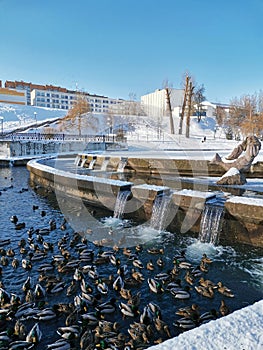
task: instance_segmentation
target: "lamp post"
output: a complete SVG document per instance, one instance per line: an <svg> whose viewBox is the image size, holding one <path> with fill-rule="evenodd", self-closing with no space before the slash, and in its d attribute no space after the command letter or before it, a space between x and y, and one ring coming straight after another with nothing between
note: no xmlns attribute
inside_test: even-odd
<svg viewBox="0 0 263 350"><path fill-rule="evenodd" d="M1 126L1 133L3 137L3 135L4 128L3 127L4 117L0 116Z"/></svg>
<svg viewBox="0 0 263 350"><path fill-rule="evenodd" d="M34 112L35 123L36 122L37 124L37 112Z"/></svg>

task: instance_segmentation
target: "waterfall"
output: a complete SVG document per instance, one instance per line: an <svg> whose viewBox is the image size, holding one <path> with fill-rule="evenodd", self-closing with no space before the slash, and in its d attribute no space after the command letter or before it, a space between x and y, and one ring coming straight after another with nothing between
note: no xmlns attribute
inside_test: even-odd
<svg viewBox="0 0 263 350"><path fill-rule="evenodd" d="M215 245L218 243L219 239L219 235L221 230L223 218L224 210L224 205L221 204L223 203L206 203L205 207L203 211L200 225L200 229L199 236L198 238L200 242L205 243L211 243Z"/></svg>
<svg viewBox="0 0 263 350"><path fill-rule="evenodd" d="M110 158L105 158L102 163L101 167L101 171L106 171L107 169L108 164L110 160Z"/></svg>
<svg viewBox="0 0 263 350"><path fill-rule="evenodd" d="M121 158L121 159L118 165L117 172L123 172L125 167L127 163L127 158Z"/></svg>
<svg viewBox="0 0 263 350"><path fill-rule="evenodd" d="M120 219L122 216L124 212L125 206L128 198L131 192L127 190L123 190L125 191L119 191L118 194L115 205L114 213L113 217L116 218Z"/></svg>
<svg viewBox="0 0 263 350"><path fill-rule="evenodd" d="M88 169L93 169L94 165L96 161L96 158L94 158L90 161Z"/></svg>
<svg viewBox="0 0 263 350"><path fill-rule="evenodd" d="M162 195L157 195L157 196L154 201L152 210L152 214L150 222L150 226L155 229L159 231L161 231L165 229L167 225L167 220L168 216L170 213L170 209L169 207L171 203L172 195L170 194L160 194Z"/></svg>
<svg viewBox="0 0 263 350"><path fill-rule="evenodd" d="M84 158L81 160L81 162L80 166L83 167L84 167L85 164L87 160L88 159Z"/></svg>

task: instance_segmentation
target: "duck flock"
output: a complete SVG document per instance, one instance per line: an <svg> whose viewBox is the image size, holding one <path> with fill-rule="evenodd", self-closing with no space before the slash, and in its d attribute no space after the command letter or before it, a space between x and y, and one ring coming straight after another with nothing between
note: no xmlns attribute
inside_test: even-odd
<svg viewBox="0 0 263 350"><path fill-rule="evenodd" d="M101 241L89 241L87 236L72 230L65 219L51 219L46 227L27 229L26 224L13 214L10 218L15 230L24 230L25 234L16 244L8 238L0 240L0 305L0 349L18 350L31 348L56 350L79 349L142 349L161 342L186 330L192 329L209 321L226 315L230 312L227 299L235 297L232 291L224 285L223 281L212 281L206 278L213 262L206 254L202 255L198 264L194 265L188 261L184 250L175 251L174 256L167 256L165 247L152 244L121 248L116 245L108 247ZM212 300L216 295L221 297L214 308L210 302L207 309L200 307L196 301L205 299ZM13 268L13 276L17 276L17 283L13 284L8 283L9 274L5 270ZM31 209L43 217L47 214L36 206ZM169 307L169 319L164 311L163 300Z"/></svg>

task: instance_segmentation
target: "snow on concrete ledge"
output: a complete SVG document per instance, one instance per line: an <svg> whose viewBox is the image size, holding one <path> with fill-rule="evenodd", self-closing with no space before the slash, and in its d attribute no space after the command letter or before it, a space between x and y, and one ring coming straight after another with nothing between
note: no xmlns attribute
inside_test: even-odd
<svg viewBox="0 0 263 350"><path fill-rule="evenodd" d="M228 203L235 203L248 205L257 206L263 207L263 199L258 198L244 197L236 196L234 196L232 197L225 202Z"/></svg>
<svg viewBox="0 0 263 350"><path fill-rule="evenodd" d="M263 350L263 300L262 300L250 306L234 312L229 315L203 325L197 328L188 331L181 334L177 337L168 340L158 345L147 348L153 350L169 350L173 349L180 350L224 350Z"/></svg>

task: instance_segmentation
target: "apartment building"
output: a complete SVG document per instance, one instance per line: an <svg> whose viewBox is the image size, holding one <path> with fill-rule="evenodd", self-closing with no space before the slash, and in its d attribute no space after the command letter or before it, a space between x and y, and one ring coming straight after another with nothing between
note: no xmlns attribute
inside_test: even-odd
<svg viewBox="0 0 263 350"><path fill-rule="evenodd" d="M77 99L77 97L80 92L72 90L69 90L60 86L35 84L22 81L5 81L5 87L22 90L26 91L26 100L28 105L32 105L40 107L53 108L63 109L67 110L71 108L74 103ZM85 96L90 106L91 112L100 113L106 113L110 110L113 105L124 102L122 100L109 98L109 97L97 95L86 93L80 93Z"/></svg>

